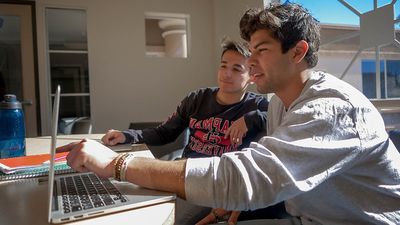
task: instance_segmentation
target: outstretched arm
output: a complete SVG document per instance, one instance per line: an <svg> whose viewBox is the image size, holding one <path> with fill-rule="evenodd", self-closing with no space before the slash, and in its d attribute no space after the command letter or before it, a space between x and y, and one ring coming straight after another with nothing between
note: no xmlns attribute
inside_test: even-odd
<svg viewBox="0 0 400 225"><path fill-rule="evenodd" d="M166 161L158 160L147 158L141 158L137 157L132 160L129 164L126 173L126 177L127 181L137 184L144 187L153 189L166 191L170 192L175 193L181 198L185 199L185 187L184 183L185 171L186 160L170 161Z"/></svg>
<svg viewBox="0 0 400 225"><path fill-rule="evenodd" d="M125 136L125 143L145 143L149 145L163 145L172 142L188 127L189 123L189 111L193 101L193 94L184 98L177 107L175 112L164 122L160 125L156 127L139 130L130 129L122 132Z"/></svg>
<svg viewBox="0 0 400 225"><path fill-rule="evenodd" d="M125 143L126 141L125 135L121 132L122 131L116 130L111 129L106 132L106 133L101 139L104 144L109 146L113 146L121 143Z"/></svg>
<svg viewBox="0 0 400 225"><path fill-rule="evenodd" d="M153 159L139 157L135 157L128 165L126 173L126 180L144 187L154 189L176 193L180 198L185 198L185 194L184 181L186 160L172 161L164 161ZM96 141L83 139L81 142L76 142L57 148L57 152L62 152L69 151L67 158L68 165L79 172L86 172L91 171L103 177L113 177L115 169L115 161L118 155L119 154Z"/></svg>

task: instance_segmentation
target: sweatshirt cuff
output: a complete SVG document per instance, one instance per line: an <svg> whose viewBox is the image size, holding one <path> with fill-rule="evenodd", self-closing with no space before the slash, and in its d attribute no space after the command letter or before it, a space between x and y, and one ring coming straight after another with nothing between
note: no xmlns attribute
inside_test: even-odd
<svg viewBox="0 0 400 225"><path fill-rule="evenodd" d="M258 114L257 116L257 111L252 111L250 112L249 112L243 115L244 119L245 122L248 130L251 130L253 128L254 118L257 118Z"/></svg>
<svg viewBox="0 0 400 225"><path fill-rule="evenodd" d="M125 137L125 142L122 144L131 144L133 141L132 134L128 131L122 131L122 132Z"/></svg>
<svg viewBox="0 0 400 225"><path fill-rule="evenodd" d="M210 158L191 158L187 159L186 165L185 176L185 188L186 200L190 202L194 202L198 205L206 206L210 206L214 205L213 197L214 195L214 168L218 167L213 165L219 163L219 157L212 157Z"/></svg>

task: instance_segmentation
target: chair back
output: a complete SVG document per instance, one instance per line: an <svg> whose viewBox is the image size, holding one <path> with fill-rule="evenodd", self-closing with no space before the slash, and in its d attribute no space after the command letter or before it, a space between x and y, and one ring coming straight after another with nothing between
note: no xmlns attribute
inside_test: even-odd
<svg viewBox="0 0 400 225"><path fill-rule="evenodd" d="M91 134L92 132L92 126L91 121L89 118L85 117L79 117L79 118L75 120L72 126L71 130L71 134Z"/></svg>

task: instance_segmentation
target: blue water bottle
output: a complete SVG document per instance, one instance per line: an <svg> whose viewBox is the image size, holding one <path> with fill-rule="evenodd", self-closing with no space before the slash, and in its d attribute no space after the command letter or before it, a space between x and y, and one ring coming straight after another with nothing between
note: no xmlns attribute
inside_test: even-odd
<svg viewBox="0 0 400 225"><path fill-rule="evenodd" d="M17 101L16 96L11 94L4 96L4 100L0 104L0 158L8 158L13 157L24 156L26 152L25 149L25 131L24 118L21 103Z"/></svg>

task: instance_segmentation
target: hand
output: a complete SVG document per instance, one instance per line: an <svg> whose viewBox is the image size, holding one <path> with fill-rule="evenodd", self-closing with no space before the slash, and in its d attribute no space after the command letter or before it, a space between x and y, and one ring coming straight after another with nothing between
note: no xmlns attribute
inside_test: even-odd
<svg viewBox="0 0 400 225"><path fill-rule="evenodd" d="M63 152L70 151L66 158L67 159L67 163L70 167L79 172L87 172L91 171L102 177L112 177L114 173L114 160L118 155L118 154L100 143L96 141L84 139L79 142L74 142L64 146L57 148L56 152Z"/></svg>
<svg viewBox="0 0 400 225"><path fill-rule="evenodd" d="M208 215L198 222L197 221L196 225L204 225L212 223L217 223L221 221L226 221L227 219L227 223L230 225L233 225L237 223L237 220L241 212L239 211L227 211L223 209L220 208L216 208L211 211L209 215Z"/></svg>
<svg viewBox="0 0 400 225"><path fill-rule="evenodd" d="M237 146L242 144L242 139L246 134L248 130L248 129L243 116L242 117L232 123L232 124L227 130L227 131L225 135L225 139L227 139L229 137L232 144Z"/></svg>
<svg viewBox="0 0 400 225"><path fill-rule="evenodd" d="M102 137L101 141L106 145L113 146L120 143L124 143L126 140L125 136L121 131L117 130L116 130L110 129L112 130L108 130L106 134Z"/></svg>

